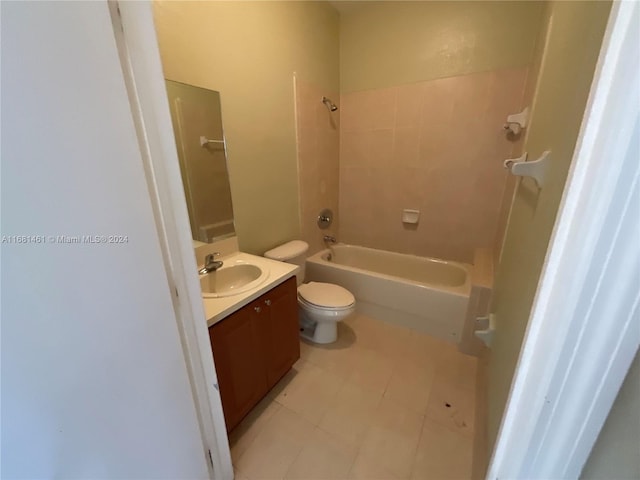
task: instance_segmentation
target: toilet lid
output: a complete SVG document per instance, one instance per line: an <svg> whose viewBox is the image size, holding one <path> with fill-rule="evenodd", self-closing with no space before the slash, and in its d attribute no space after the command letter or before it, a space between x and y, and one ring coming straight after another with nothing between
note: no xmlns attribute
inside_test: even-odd
<svg viewBox="0 0 640 480"><path fill-rule="evenodd" d="M298 289L298 295L304 300L309 303L320 307L339 308L349 307L355 303L355 298L349 291L342 287L334 284L315 282L311 282L301 285Z"/></svg>

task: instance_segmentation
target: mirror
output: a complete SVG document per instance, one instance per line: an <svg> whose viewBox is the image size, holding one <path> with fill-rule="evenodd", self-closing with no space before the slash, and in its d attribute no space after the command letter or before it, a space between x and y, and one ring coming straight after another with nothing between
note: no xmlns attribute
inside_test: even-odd
<svg viewBox="0 0 640 480"><path fill-rule="evenodd" d="M220 96L219 92L193 86L169 80L165 80L167 89L173 126L193 238L202 242L211 243L235 235L234 220L222 120Z"/></svg>

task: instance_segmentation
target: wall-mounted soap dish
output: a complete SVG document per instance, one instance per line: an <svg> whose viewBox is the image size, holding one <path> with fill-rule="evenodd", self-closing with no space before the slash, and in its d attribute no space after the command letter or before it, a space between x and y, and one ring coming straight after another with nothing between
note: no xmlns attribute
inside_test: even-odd
<svg viewBox="0 0 640 480"><path fill-rule="evenodd" d="M402 214L402 222L405 224L417 224L419 221L420 211L415 209L403 209Z"/></svg>

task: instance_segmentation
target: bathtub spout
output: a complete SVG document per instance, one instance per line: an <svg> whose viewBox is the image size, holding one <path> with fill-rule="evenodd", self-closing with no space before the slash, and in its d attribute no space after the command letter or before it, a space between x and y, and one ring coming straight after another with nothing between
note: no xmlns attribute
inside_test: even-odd
<svg viewBox="0 0 640 480"><path fill-rule="evenodd" d="M324 235L323 240L324 238L324 242L333 244L337 243L337 241L335 237L327 235Z"/></svg>

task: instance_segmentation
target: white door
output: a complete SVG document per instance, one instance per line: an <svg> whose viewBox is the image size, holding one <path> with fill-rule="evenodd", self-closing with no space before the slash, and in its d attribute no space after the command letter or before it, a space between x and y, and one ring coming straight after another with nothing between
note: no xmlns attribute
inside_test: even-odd
<svg viewBox="0 0 640 480"><path fill-rule="evenodd" d="M2 219L2 478L209 478L208 465L168 283L110 16L107 2L2 2Z"/></svg>

